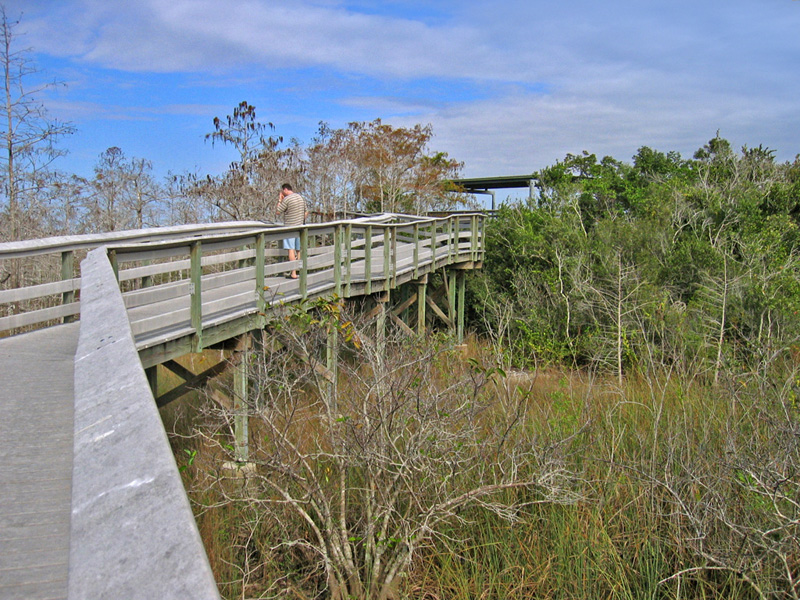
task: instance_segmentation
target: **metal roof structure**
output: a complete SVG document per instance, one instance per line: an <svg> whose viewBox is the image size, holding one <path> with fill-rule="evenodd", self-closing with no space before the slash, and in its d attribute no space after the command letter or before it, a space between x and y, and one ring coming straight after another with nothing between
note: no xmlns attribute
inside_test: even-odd
<svg viewBox="0 0 800 600"><path fill-rule="evenodd" d="M532 174L530 175L491 177L456 179L451 182L470 192L479 191L485 191L493 189L529 188L537 178Z"/></svg>
<svg viewBox="0 0 800 600"><path fill-rule="evenodd" d="M495 194L492 190L500 189L529 188L529 197L533 197L533 191L534 183L537 179L533 173L529 175L507 176L493 177L471 178L456 179L451 181L454 185L458 186L468 193L479 194L488 194L492 196L492 210L495 210Z"/></svg>

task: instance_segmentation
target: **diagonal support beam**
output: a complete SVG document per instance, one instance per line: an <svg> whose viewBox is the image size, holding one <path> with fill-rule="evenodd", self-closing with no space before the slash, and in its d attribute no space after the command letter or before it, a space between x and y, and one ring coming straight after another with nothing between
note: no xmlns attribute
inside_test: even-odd
<svg viewBox="0 0 800 600"><path fill-rule="evenodd" d="M179 368L190 377L186 379L183 374L179 373L170 366L168 368L180 376L185 378L185 382L156 398L157 406L160 408L188 393L204 385L210 379L222 373L228 367L228 363L225 359L215 365L196 375L192 374L188 369L181 367ZM172 364L175 361L167 361ZM166 367L168 363L164 363Z"/></svg>
<svg viewBox="0 0 800 600"><path fill-rule="evenodd" d="M162 365L186 381L192 380L196 375L190 370L174 360L169 360L165 362Z"/></svg>
<svg viewBox="0 0 800 600"><path fill-rule="evenodd" d="M433 311L448 327L452 328L454 324L452 320L448 317L436 303L431 297L426 298L426 303Z"/></svg>
<svg viewBox="0 0 800 600"><path fill-rule="evenodd" d="M392 310L392 314L397 317L417 301L418 294L414 293L407 299Z"/></svg>
<svg viewBox="0 0 800 600"><path fill-rule="evenodd" d="M394 314L394 312L390 312L389 315L394 323L398 326L400 330L410 336L415 336L416 334L413 329L406 324L398 315Z"/></svg>

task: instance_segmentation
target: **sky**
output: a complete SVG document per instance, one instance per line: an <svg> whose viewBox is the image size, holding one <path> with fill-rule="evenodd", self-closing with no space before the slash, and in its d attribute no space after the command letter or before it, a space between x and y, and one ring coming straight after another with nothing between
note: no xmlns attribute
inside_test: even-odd
<svg viewBox="0 0 800 600"><path fill-rule="evenodd" d="M429 148L463 162L463 177L526 175L581 151L629 162L641 146L689 157L718 133L737 148L763 145L775 150L779 160L793 160L800 150L800 0L386 0L382 2L323 0L2 0L9 20L21 19L16 31L17 48L29 48L40 79L67 84L48 89L42 98L51 118L72 123L77 131L59 143L69 153L53 166L88 178L102 151L116 145L129 157L149 159L156 174L195 172L204 175L221 173L233 157L232 151L204 141L216 117L224 118L243 100L255 106L259 120L275 124L274 134L309 144L322 121L334 128L378 118L396 127L431 124L434 135Z"/></svg>

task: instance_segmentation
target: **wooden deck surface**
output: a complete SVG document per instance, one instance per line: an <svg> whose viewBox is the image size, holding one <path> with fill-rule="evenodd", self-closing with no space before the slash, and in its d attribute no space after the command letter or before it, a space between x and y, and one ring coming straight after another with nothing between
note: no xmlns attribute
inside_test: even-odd
<svg viewBox="0 0 800 600"><path fill-rule="evenodd" d="M157 302L151 302L129 309L129 315L137 346L141 349L164 343L193 333L190 320L188 286L185 294ZM255 273L251 267L250 276L224 285L215 284L213 279L224 279L225 273L204 276L204 286L208 282L210 289L203 291L203 326L206 328L256 312ZM300 300L300 281L280 277L266 277L264 296L268 307ZM365 262L362 258L349 265L349 283L358 290L350 295L363 295L367 280L370 280L374 293L382 289L384 278L383 263L376 259L371 268L371 278L366 275ZM329 270L310 274L307 281L307 298L313 298L332 294L335 289L333 273ZM392 276L399 281L413 278L413 245L398 244L395 268ZM446 249L442 248L434 259L433 253L428 249L417 259L418 276L430 273L447 260ZM144 290L133 293L149 293Z"/></svg>
<svg viewBox="0 0 800 600"><path fill-rule="evenodd" d="M73 361L78 339L78 322L0 340L0 398L0 485L2 500L0 504L0 597L5 600L24 599L55 599L67 597L73 451Z"/></svg>

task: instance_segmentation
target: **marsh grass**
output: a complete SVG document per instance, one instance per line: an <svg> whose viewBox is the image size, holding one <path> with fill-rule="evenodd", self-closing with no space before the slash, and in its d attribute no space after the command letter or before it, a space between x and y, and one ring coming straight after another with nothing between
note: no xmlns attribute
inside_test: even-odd
<svg viewBox="0 0 800 600"><path fill-rule="evenodd" d="M509 431L542 447L556 449L561 465L581 486L572 502L549 503L531 489L506 490L503 501L518 508L501 516L478 505L465 508L418 551L397 589L397 597L428 599L637 598L797 598L800 573L798 443L797 375L789 369L769 373L769 379L752 375L731 377L716 384L665 373L655 377L603 378L584 372L502 372L493 381L498 407L481 415L487 431L508 421L508 406L522 406L519 428ZM224 458L201 438L172 438L180 464L184 446L198 449L198 459L183 472L206 547L223 595L228 598L326 598L315 554L287 541L302 537L303 525L288 511L257 512L249 503L233 501L216 486L197 483ZM487 365L494 360L488 350L473 346L465 358ZM444 384L464 372L444 362L438 376ZM179 424L187 430L204 425L187 417ZM314 429L314 421L308 414L302 425L306 435Z"/></svg>

